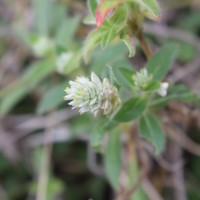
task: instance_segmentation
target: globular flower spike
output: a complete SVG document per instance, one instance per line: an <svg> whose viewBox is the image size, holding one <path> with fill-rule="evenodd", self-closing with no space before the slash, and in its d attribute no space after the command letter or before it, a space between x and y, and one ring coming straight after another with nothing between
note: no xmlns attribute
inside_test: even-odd
<svg viewBox="0 0 200 200"><path fill-rule="evenodd" d="M148 73L147 69L144 68L142 69L138 72L137 72L132 76L134 87L137 90L142 90L146 89L149 85L153 83L154 79L153 81L153 77L152 75ZM160 96L165 97L167 95L167 91L169 86L169 83L167 82L163 82L159 83L159 88L155 88L155 90L151 90L157 92Z"/></svg>
<svg viewBox="0 0 200 200"><path fill-rule="evenodd" d="M143 89L147 87L152 80L153 79L152 75L149 75L147 70L145 68L141 69L138 73L137 71L136 74L134 74L132 78L134 82L134 85L136 89Z"/></svg>
<svg viewBox="0 0 200 200"><path fill-rule="evenodd" d="M101 112L105 115L109 115L120 105L121 101L116 87L111 84L107 78L104 78L102 82L93 72L91 75L91 80L85 77L77 77L75 81L69 81L70 87L65 88L66 96L63 98L70 101L69 105L73 106L73 110L75 108L80 108L79 112L82 114L82 113L89 112L93 113L95 117L99 112Z"/></svg>

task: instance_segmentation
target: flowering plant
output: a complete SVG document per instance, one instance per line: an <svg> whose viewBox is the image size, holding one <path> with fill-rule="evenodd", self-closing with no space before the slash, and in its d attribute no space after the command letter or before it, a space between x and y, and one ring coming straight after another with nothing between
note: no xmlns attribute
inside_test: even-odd
<svg viewBox="0 0 200 200"><path fill-rule="evenodd" d="M91 173L97 174L109 181L116 196L116 200L133 200L162 199L157 191L165 191L168 180L161 181L160 175L167 175L170 167L171 178L175 173L178 178L178 183L183 183L183 174L179 173L180 166L174 171L175 162L180 159L181 146L195 154L200 155L198 145L184 137L191 125L188 121L194 122L193 117L198 118L195 105L199 105L199 97L189 88L181 84L180 75L186 76L188 71L180 67L188 59L192 60L195 53L200 51L198 38L178 30L174 30L169 26L178 24L198 34L196 26L199 13L192 15L186 20L178 20L171 17L163 20L160 2L156 0L87 0L88 12L85 12L85 1L77 0L31 0L29 4L16 7L19 13L25 7L31 12L28 18L23 16L26 26L20 28L21 20L0 34L8 33L8 39L2 40L1 51L8 42L11 49L3 57L0 98L0 116L3 121L1 129L2 136L7 135L11 145L3 145L2 149L6 156L11 157L7 153L7 146L14 147L12 154L16 153L15 148L26 154L34 148L40 149L37 154L41 154L41 167L36 157L36 169L33 173L33 191L35 187L35 174L37 170L40 178L38 186L38 199L45 200L60 197L60 191L65 187L60 182L69 178L61 174L77 172L76 177L82 167L70 167L79 166L79 162L72 165L69 159L70 168L60 167L66 157L66 145L73 154L78 152ZM49 174L52 149L53 143L63 141L63 150L56 151L55 156L59 154L58 158L52 160L59 172L57 177L53 170ZM177 185L172 199L178 200L177 194L184 193ZM96 187L94 200L100 198L99 182ZM71 199L84 199L81 192L76 197L76 187ZM165 163L169 153L174 163ZM8 63L16 68L10 75L11 67L5 68ZM15 5L15 1L8 1L10 6ZM191 64L197 66L199 58ZM11 116L2 118L12 110ZM180 42L190 43L189 48ZM71 186L71 177L67 191L70 191ZM26 155L18 158L26 161ZM184 45L188 48L179 48L179 44ZM188 118L188 111L194 111ZM176 72L182 70L179 77ZM25 4L21 0L18 5ZM4 80L4 74L9 80ZM171 36L174 40L166 39ZM191 73L192 66L188 66ZM87 146L87 151L82 150ZM65 152L60 157L60 152ZM18 42L19 38L24 42ZM176 135L179 130L180 134Z"/></svg>
<svg viewBox="0 0 200 200"><path fill-rule="evenodd" d="M143 51L148 61L145 67L138 71L128 65L124 64L120 66L116 63L105 68L104 72L103 81L94 73L91 74L91 79L84 77L77 77L75 81L69 81L70 86L65 89L66 94L65 98L73 108L79 108L80 113L91 112L97 119L97 124L94 128L94 132L91 136L91 145L95 147L99 147L103 148L103 139L106 133L110 136L105 157L106 157L106 171L109 179L113 187L118 191L120 187L125 191L122 196L122 199L135 199L132 194L129 183L121 184L119 180L120 174L124 172L121 167L120 148L121 137L119 133L129 131L129 139L124 142L132 149L137 138L137 134L144 140L150 142L154 147L156 155L160 155L164 150L166 142L164 131L160 123L155 114L155 110L169 102L169 100L178 99L189 101L196 98L195 93L189 92L187 88L180 86L174 86L166 82L161 82L167 73L169 68L177 57L178 49L177 45L173 44L166 45L154 54L151 50L143 34L143 30L144 18L146 17L157 22L160 20L160 9L156 0L102 0L99 2L95 0L88 0L88 5L90 13L84 20L86 24L96 24L96 28L90 32L85 42L83 50L83 57L88 63L93 51L98 45L105 49L109 46L123 41L128 48L129 53L129 57L134 57L136 50L135 39L139 41L139 46ZM130 156L127 161L128 168L132 169L138 166L137 162L132 163L132 159ZM125 172L129 177L129 170ZM114 167L112 161L114 159L115 166ZM134 149L133 154L137 153ZM103 71L104 66L101 66Z"/></svg>

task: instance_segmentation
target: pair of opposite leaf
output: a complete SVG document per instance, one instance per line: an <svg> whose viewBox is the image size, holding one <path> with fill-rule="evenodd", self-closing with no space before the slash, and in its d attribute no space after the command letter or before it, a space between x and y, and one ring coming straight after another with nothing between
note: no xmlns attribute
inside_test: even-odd
<svg viewBox="0 0 200 200"><path fill-rule="evenodd" d="M135 52L135 46L133 41L133 37L137 35L142 29L144 17L146 17L155 21L159 21L160 17L160 10L158 4L156 0L101 0L99 4L97 4L97 0L88 0L88 4L90 8L91 16L96 19L92 21L95 23L96 20L96 29L91 32L88 37L85 43L84 56L87 62L89 58L90 52L96 46L100 44L102 47L106 47L114 38L118 38L122 40L128 48L130 57L134 56Z"/></svg>

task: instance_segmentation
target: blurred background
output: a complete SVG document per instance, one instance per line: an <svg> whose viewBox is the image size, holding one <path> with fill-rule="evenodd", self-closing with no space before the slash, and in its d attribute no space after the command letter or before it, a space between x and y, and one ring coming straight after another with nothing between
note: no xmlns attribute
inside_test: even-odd
<svg viewBox="0 0 200 200"><path fill-rule="evenodd" d="M82 58L82 47L87 34L95 27L83 25L83 19L88 13L86 1L82 0L0 0L0 200L7 200L109 200L113 199L113 191L105 176L102 155L94 152L90 146L89 136L92 132L92 125L96 121L89 115L85 114L80 116L78 112L71 109L63 99L64 95L64 90L67 85L68 81L79 75L88 75L92 70L98 74L104 73L102 69L107 63L111 64L120 63L140 68L147 62L141 50L138 46L136 57L128 61L128 53L126 47L120 43L115 43L104 50L98 49L93 52L90 64L85 64ZM200 112L194 105L174 104L162 111L173 116L174 123L181 119L184 129L183 137L175 138L167 147L164 157L169 163L162 159L152 158L152 168L151 179L166 200L200 200ZM191 88L200 96L200 0L160 0L162 19L160 23L153 23L149 21L145 22L144 30L151 48L155 51L164 44L168 42L173 42L180 45L178 60L173 66L167 77L171 83L183 83ZM176 192L183 189L183 184L185 188L182 197L176 198ZM182 163L178 175L173 168L177 163Z"/></svg>

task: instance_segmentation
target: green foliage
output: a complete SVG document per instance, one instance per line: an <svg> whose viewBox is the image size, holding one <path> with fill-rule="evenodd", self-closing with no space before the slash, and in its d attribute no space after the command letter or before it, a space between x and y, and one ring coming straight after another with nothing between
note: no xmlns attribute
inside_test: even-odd
<svg viewBox="0 0 200 200"><path fill-rule="evenodd" d="M180 61L185 63L190 61L194 59L196 54L196 48L193 46L189 44L184 42L180 42L179 44L180 48L179 49L179 53L178 58Z"/></svg>
<svg viewBox="0 0 200 200"><path fill-rule="evenodd" d="M99 30L95 30L91 32L86 41L84 48L84 58L86 62L88 62L90 53L91 53L91 51L97 44L101 42L101 38L105 38L105 37L107 34L107 30L101 27L101 29Z"/></svg>
<svg viewBox="0 0 200 200"><path fill-rule="evenodd" d="M41 0L43 1L37 0L33 0L35 1L32 1L34 7L36 18L36 28L39 34L40 33L42 35L48 35L49 33L49 29L50 23L49 19L50 9L51 6L48 0Z"/></svg>
<svg viewBox="0 0 200 200"><path fill-rule="evenodd" d="M136 152L132 152L133 155L131 156L129 160L128 171L128 176L129 188L131 188L131 187L135 182L138 178L140 172L139 165L138 161L135 154L134 153ZM142 186L139 186L133 194L131 195L130 200L148 200L148 199L144 191Z"/></svg>
<svg viewBox="0 0 200 200"><path fill-rule="evenodd" d="M103 138L104 138L105 134L105 130L99 126L96 126L94 130L93 128L93 132L91 136L90 142L93 147L97 148L101 147Z"/></svg>
<svg viewBox="0 0 200 200"><path fill-rule="evenodd" d="M133 90L133 81L132 77L134 73L135 75L135 72L131 69L123 67L115 67L115 70L113 72L119 85L129 90Z"/></svg>
<svg viewBox="0 0 200 200"><path fill-rule="evenodd" d="M181 18L177 19L176 26L181 29L183 29L195 35L199 33L198 32L200 27L199 21L200 17L200 14L198 10L192 10L194 11L190 11L187 15L183 15Z"/></svg>
<svg viewBox="0 0 200 200"><path fill-rule="evenodd" d="M95 73L100 74L102 71L102 66L106 66L110 65L111 66L115 66L114 68L119 65L123 66L124 65L132 67L125 57L127 51L126 50L125 46L121 44L117 44L117 45L110 46L105 49L102 52L102 50L98 48L93 55L91 62L91 70L97 72ZM113 72L115 71L114 69Z"/></svg>
<svg viewBox="0 0 200 200"><path fill-rule="evenodd" d="M136 52L135 47L133 40L129 35L123 34L122 33L121 38L126 46L128 47L129 53L129 57L133 57L135 54L135 50Z"/></svg>
<svg viewBox="0 0 200 200"><path fill-rule="evenodd" d="M62 83L58 85L46 92L40 101L37 108L37 112L38 114L42 114L46 113L55 109L60 105L63 103L63 98L64 90L66 86L66 83Z"/></svg>
<svg viewBox="0 0 200 200"><path fill-rule="evenodd" d="M103 140L106 134L107 133L109 132L118 125L118 121L117 123L116 121L111 119L107 119L106 117L100 117L102 118L98 119L98 122L94 123L92 127L93 127L92 132L90 139L90 141L91 145L97 149L101 148ZM91 126L90 127L91 129Z"/></svg>
<svg viewBox="0 0 200 200"><path fill-rule="evenodd" d="M37 61L29 66L27 66L27 70L16 82L12 83L0 93L0 115L2 116L6 114L21 100L37 86L47 77L51 74L56 71L56 62L60 55L64 51L57 51L58 47L62 46L63 50L64 48L66 52L72 52L72 56L64 66L60 72L59 69L57 69L60 73L67 74L73 71L79 67L81 62L82 50L78 50L78 45L74 38L75 33L80 23L80 17L70 17L66 18L66 11L62 5L51 2L47 0L37 1L32 1L34 8L36 20L35 26L33 31L24 30L19 27L15 29L21 38L31 49L35 55L40 57L42 60Z"/></svg>
<svg viewBox="0 0 200 200"><path fill-rule="evenodd" d="M183 10L185 15L178 13L177 18L167 24L177 26L190 32L185 42L173 40L163 40L173 44L168 44L160 48L145 65L141 66L145 60L140 54L136 59L128 59L127 51L130 57L135 56L135 44L142 45L135 42L143 27L144 17L158 21L160 17L160 9L157 0L128 0L124 1L118 0L87 0L89 14L84 21L97 26L88 36L84 34L91 29L81 25L82 13L86 13L83 5L84 1L65 0L60 3L48 0L31 0L30 11L31 27L23 25L16 9L16 17L11 20L15 27L8 26L8 39L0 41L0 53L3 59L2 72L11 80L17 78L12 82L2 80L0 95L0 116L4 117L10 112L10 116L2 119L2 131L8 131L15 134L8 134L8 145L2 145L1 149L0 164L1 186L8 194L8 200L29 198L27 194L36 195L38 187L38 181L34 178L40 173L41 167L40 162L45 159L44 152L40 151L40 144L46 131L45 127L37 127L29 132L23 129L22 134L26 133L26 139L19 134L22 126L16 128L21 121L26 122L26 114L38 119L46 119L48 113L54 111L65 115L66 119L52 130L55 135L55 142L51 158L51 162L53 169L49 169L48 182L46 190L48 200L60 198L60 194L69 199L86 199L91 198L96 200L109 199L105 182L107 178L113 189L118 191L120 178L122 147L129 149L129 141L124 140L123 134L129 134L133 125L139 127L139 136L154 146L157 156L164 151L166 140L162 126L162 115L158 121L152 112L156 109L160 109L172 101L182 101L200 106L200 98L188 87L171 83L166 95L161 93L163 83L161 82L166 76L175 59L178 58L179 65L192 61L197 53L197 48L187 43L188 37L192 42L197 40L199 29L199 11L192 12L192 7ZM113 113L107 116L102 116L102 112L95 118L88 114L80 115L76 111L67 109L57 112L58 108L68 107L67 102L63 101L64 92L67 82L82 74L87 77L92 70L102 79L107 78L112 85L119 93L121 100L121 105L115 109ZM86 148L90 138L90 144L97 152L97 165L104 163L105 177L96 177L88 170L86 165L87 153ZM28 172L16 164L12 166L8 161L10 149L14 148L18 154L18 143L21 148L19 154L24 154L20 158L24 164L28 161L24 153L30 153L29 145L33 143L38 154L29 158L32 165ZM143 163L138 163L137 152L132 151L130 157L127 156L127 190L137 181ZM141 184L129 200L148 200ZM189 158L195 161L189 169L195 176L199 176L199 158ZM10 60L14 51L18 52L12 58L16 63L16 72L13 77L13 71L7 66L7 54ZM188 188L188 199L196 199L200 196L197 190ZM149 37L153 47L159 46L162 42L159 37ZM93 95L101 94L106 91L96 88L90 93L89 100L93 99ZM198 132L188 129L188 135L199 136ZM0 20L0 28L10 20ZM18 1L19 8L26 7L23 2ZM8 0L10 6L16 6L15 1ZM155 183L159 174L155 172L153 176ZM16 120L13 127L6 127L14 120ZM83 83L83 96L87 86ZM12 50L6 49L6 45L11 45ZM22 115L20 119L16 119L16 114ZM4 31L0 31L0 37L4 36ZM110 92L103 100L112 96ZM134 140L130 147L135 149ZM87 63L82 62L84 56ZM10 135L13 140L9 143ZM6 55L4 64L4 51ZM166 18L167 23L170 18ZM83 40L85 44L82 48ZM104 195L106 189L106 198Z"/></svg>
<svg viewBox="0 0 200 200"><path fill-rule="evenodd" d="M135 54L135 46L133 40L133 36L137 35L138 29L140 29L143 20L135 20L138 19L143 19L143 15L150 18L154 20L158 20L160 13L157 1L153 0L149 1L144 0L142 1L135 0L131 0L123 2L116 0L109 1L105 0L100 3L99 4L96 10L96 22L97 28L89 34L85 44L84 57L87 63L91 53L91 52L97 45L101 44L102 47L107 47L111 43L114 38L120 38L128 48L129 52L129 57L133 57ZM94 1L93 4L89 0L88 4L92 14L94 15L94 9L96 8L96 4ZM92 21L91 16L86 19L86 21ZM129 21L131 18L134 22L130 23ZM110 17L109 14L113 11L112 15ZM129 12L129 10L133 10L133 8L137 9ZM133 3L134 7L133 5L129 3ZM128 27L131 25L133 27Z"/></svg>
<svg viewBox="0 0 200 200"><path fill-rule="evenodd" d="M129 101L124 102L122 106L115 116L114 115L114 120L121 122L127 122L135 119L141 116L146 109L147 108L148 100L146 97L134 97L128 100Z"/></svg>
<svg viewBox="0 0 200 200"><path fill-rule="evenodd" d="M75 34L80 24L80 17L78 16L71 18L73 17L68 16L64 21L61 26L60 25L56 31L56 36L55 36L57 44L70 50L72 49L69 47L73 47L75 42L74 40Z"/></svg>
<svg viewBox="0 0 200 200"><path fill-rule="evenodd" d="M160 154L164 149L165 145L165 137L163 132L158 122L154 116L152 114L148 113L144 113L140 120L139 126L140 134L142 137L149 141L154 145L156 152L156 154Z"/></svg>
<svg viewBox="0 0 200 200"><path fill-rule="evenodd" d="M105 35L101 35L103 36L101 40L101 47L104 48L108 45L111 40L115 37L116 30L114 28L110 27Z"/></svg>
<svg viewBox="0 0 200 200"><path fill-rule="evenodd" d="M95 18L96 15L96 11L98 4L98 0L87 0L87 4L90 12Z"/></svg>
<svg viewBox="0 0 200 200"><path fill-rule="evenodd" d="M169 68L172 64L177 56L178 52L177 46L173 44L168 44L163 47L156 53L155 53L151 59L147 64L147 69L149 73L153 75L154 80L158 80L159 81L164 78Z"/></svg>
<svg viewBox="0 0 200 200"><path fill-rule="evenodd" d="M164 106L168 105L166 104L173 100L179 100L184 102L188 102L195 103L199 106L200 99L197 94L196 94L189 88L183 85L175 85L177 86L172 86L169 88L168 95L164 97L157 96L151 101L150 106L153 108L159 108L163 106Z"/></svg>
<svg viewBox="0 0 200 200"><path fill-rule="evenodd" d="M109 20L105 22L102 26L97 29L96 29L89 34L85 43L84 50L84 57L85 61L88 61L92 50L98 45L100 45L104 48L108 46L108 45L117 35L124 27L126 25L127 15L126 7L124 6L120 7L116 12L115 15Z"/></svg>
<svg viewBox="0 0 200 200"><path fill-rule="evenodd" d="M34 31L38 34L44 36L49 36L56 31L56 29L63 25L63 24L66 19L66 8L60 4L46 0L32 0L31 2L33 6L35 17Z"/></svg>
<svg viewBox="0 0 200 200"><path fill-rule="evenodd" d="M119 181L121 166L121 143L120 134L118 130L114 129L110 134L109 140L107 146L105 156L105 168L107 176L108 179L114 189L117 190L119 187Z"/></svg>
<svg viewBox="0 0 200 200"><path fill-rule="evenodd" d="M44 61L39 61L31 65L20 79L5 89L4 94L1 98L0 107L0 116L3 116L9 112L19 101L35 87L45 78L55 71L55 67L56 66L52 65L52 60L46 60Z"/></svg>
<svg viewBox="0 0 200 200"><path fill-rule="evenodd" d="M152 92L157 91L160 87L160 82L156 81L152 81L142 90L145 92Z"/></svg>
<svg viewBox="0 0 200 200"><path fill-rule="evenodd" d="M158 5L157 0L128 0L135 3L139 6L140 10L144 13L145 16L151 19L155 20L159 20L160 14L160 9Z"/></svg>
<svg viewBox="0 0 200 200"><path fill-rule="evenodd" d="M110 18L108 22L112 24L112 26L116 28L116 33L120 32L126 25L128 16L127 9L125 5L121 5L118 9L117 8L113 16Z"/></svg>

